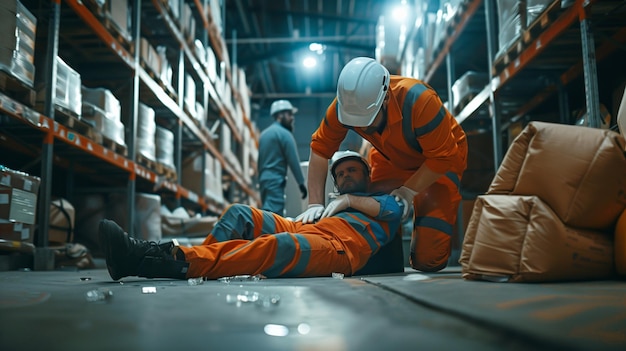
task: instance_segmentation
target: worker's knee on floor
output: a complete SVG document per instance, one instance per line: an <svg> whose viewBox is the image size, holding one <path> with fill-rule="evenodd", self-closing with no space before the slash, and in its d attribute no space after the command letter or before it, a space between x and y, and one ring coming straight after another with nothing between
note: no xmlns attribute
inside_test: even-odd
<svg viewBox="0 0 626 351"><path fill-rule="evenodd" d="M418 270L425 272L436 272L444 269L447 265L450 254L450 250L446 250L437 252L435 250L425 253L416 253L415 251L411 251L410 255L409 262L412 268Z"/></svg>
<svg viewBox="0 0 626 351"><path fill-rule="evenodd" d="M422 257L416 257L415 252L411 252L411 256L409 258L409 263L411 264L411 268L424 272L437 272L445 268L448 264L448 260L449 254L444 258L435 258L425 259Z"/></svg>
<svg viewBox="0 0 626 351"><path fill-rule="evenodd" d="M443 269L447 266L448 261L447 259L442 262L438 263L434 262L420 262L415 260L411 260L410 265L411 263L411 268L424 272L435 272L439 271Z"/></svg>

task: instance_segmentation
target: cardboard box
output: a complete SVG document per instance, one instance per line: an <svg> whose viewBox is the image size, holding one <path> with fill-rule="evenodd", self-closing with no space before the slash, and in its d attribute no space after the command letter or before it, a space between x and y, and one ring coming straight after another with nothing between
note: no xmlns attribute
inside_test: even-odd
<svg viewBox="0 0 626 351"><path fill-rule="evenodd" d="M32 243L34 238L38 190L40 183L40 178L29 175L25 173L0 166L0 239Z"/></svg>
<svg viewBox="0 0 626 351"><path fill-rule="evenodd" d="M120 145L125 145L125 134L124 125L121 121L107 117L106 112L88 102L83 102L81 119L92 126L104 136Z"/></svg>
<svg viewBox="0 0 626 351"><path fill-rule="evenodd" d="M222 170L220 162L207 152L195 153L195 154L183 161L181 182L183 187L187 188L201 197L206 197L220 203L224 202L222 186ZM204 194L201 190L204 183ZM205 168L202 168L204 158Z"/></svg>
<svg viewBox="0 0 626 351"><path fill-rule="evenodd" d="M107 16L115 26L122 36L130 40L130 34L128 30L130 11L127 0L108 0L106 3L106 12Z"/></svg>
<svg viewBox="0 0 626 351"><path fill-rule="evenodd" d="M121 121L121 108L119 100L115 97L111 91L105 88L89 88L82 85L81 91L83 104L89 103L104 111L106 117L117 121Z"/></svg>
<svg viewBox="0 0 626 351"><path fill-rule="evenodd" d="M35 37L37 22L36 17L24 6L17 0L0 1L0 28L5 29L7 25L13 28L13 30L18 26L29 31L33 38ZM2 34L13 33L13 31L6 32Z"/></svg>
<svg viewBox="0 0 626 351"><path fill-rule="evenodd" d="M142 37L140 40L140 55L146 66L156 75L160 75L161 71L161 59L156 49L152 46L148 40Z"/></svg>

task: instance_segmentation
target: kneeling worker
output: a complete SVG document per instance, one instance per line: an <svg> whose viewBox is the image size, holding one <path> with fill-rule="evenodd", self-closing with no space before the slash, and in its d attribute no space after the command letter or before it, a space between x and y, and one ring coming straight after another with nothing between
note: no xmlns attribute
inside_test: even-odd
<svg viewBox="0 0 626 351"><path fill-rule="evenodd" d="M369 164L358 153L350 151L336 152L332 159L331 173L340 195L327 206L318 222L309 224L293 221L268 211L264 211L242 204L235 204L228 207L216 223L213 229L201 245L191 247L177 246L170 242L160 244L131 238L113 221L103 220L99 227L99 239L105 253L107 268L113 281L128 276L182 279L204 277L209 279L244 274L261 274L267 277L300 277L329 276L334 272L351 275L364 266L372 255L392 240L400 225L404 205L391 195L380 193L372 194L367 192L370 183Z"/></svg>

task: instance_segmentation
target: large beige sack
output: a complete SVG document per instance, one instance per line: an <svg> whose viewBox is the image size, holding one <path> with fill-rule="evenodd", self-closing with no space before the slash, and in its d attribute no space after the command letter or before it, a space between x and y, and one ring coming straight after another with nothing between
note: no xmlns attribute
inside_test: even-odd
<svg viewBox="0 0 626 351"><path fill-rule="evenodd" d="M575 126L538 122L531 122L516 139L509 149L488 190L487 194L536 195L549 205L563 222L569 226L611 232L626 203L626 159L624 153L626 142L622 136L612 131Z"/></svg>
<svg viewBox="0 0 626 351"><path fill-rule="evenodd" d="M483 195L477 198L464 240L460 261L464 279L479 279L500 281L527 282L599 279L610 277L614 274L613 244L612 239L604 233L571 228L563 224L549 207L536 196Z"/></svg>

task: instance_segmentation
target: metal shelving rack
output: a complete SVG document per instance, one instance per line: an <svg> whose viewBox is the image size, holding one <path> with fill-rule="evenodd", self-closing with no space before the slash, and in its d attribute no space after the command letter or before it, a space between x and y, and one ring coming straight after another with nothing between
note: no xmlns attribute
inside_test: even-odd
<svg viewBox="0 0 626 351"><path fill-rule="evenodd" d="M107 189L125 191L129 210L129 222L123 226L132 234L135 194L139 191L174 195L177 203L196 208L205 213L219 214L228 204L229 199L222 203L190 191L181 185L181 164L183 153L192 150L206 150L222 165L223 177L229 181L228 187L235 187L253 202L260 203L258 192L221 152L208 125L200 125L184 110L182 92L184 73L188 72L200 81L203 94L202 102L213 123L227 123L235 141L239 143L243 141L242 131L238 129L234 118L224 104L190 46L171 16L165 3L160 0L128 0L131 11L130 40L126 41L117 33L110 30L89 6L89 1L69 0L33 1L23 0L24 6L48 15L46 19L38 18L38 33L45 33L45 62L37 74L44 74L47 86L44 107L41 113L0 93L0 113L11 120L2 119L0 134L6 147L35 158L39 156L41 182L37 209L38 231L34 246L44 248L48 245L49 208L54 185L53 174L63 168L67 192L73 192L76 183L93 182ZM56 82L57 75L56 60L57 55L66 57L72 66L89 80L117 90L120 94L115 94L122 104L122 116L126 131L127 154L123 155L64 125L55 120L54 87L50 82ZM178 176L176 180L168 180L136 161L136 124L140 100L158 110L158 124L172 130L175 136L175 164ZM161 39L178 49L178 61L173 67L177 68L174 91L162 85L140 63L140 48L139 39L143 34L142 22L147 16L153 16L150 20L158 19L169 32L169 36ZM210 15L205 12L207 1L193 0L193 4L197 10L196 17L201 19L204 30L201 34L204 46L213 45L219 60L227 59L223 38L219 36ZM237 102L242 105L242 101L230 78L230 63L227 63L227 82ZM252 123L244 113L244 122L255 142L258 138ZM47 24L47 28L39 27L42 22Z"/></svg>
<svg viewBox="0 0 626 351"><path fill-rule="evenodd" d="M428 69L424 80L441 92L449 92L449 82L455 80L455 67L464 63L455 60L455 46L464 41L474 42L486 40L485 57L479 59L485 62L491 75L491 81L455 116L467 131L487 120L492 125L494 152L494 170L499 166L506 148L502 135L510 124L530 114L555 95L559 95L559 123L570 123L567 101L567 86L580 79L581 74L584 81L585 106L589 107L591 127L600 127L598 76L596 64L613 54L626 42L626 23L623 18L625 2L616 0L577 0L568 7L560 9L560 0L554 1L545 12L551 11L550 19L541 30L532 34L527 30L514 45L518 45L517 53L504 65L500 59L500 69L495 62L495 50L497 46L496 5L495 0L467 0L460 18L449 31L453 34L448 37L433 63ZM519 95L518 101L507 101L508 96ZM537 79L549 75L548 82L538 82ZM601 38L601 44L594 44L594 38ZM480 26L484 26L482 32L483 38L479 38ZM444 66L444 58L451 68ZM468 28L473 33L467 34ZM503 102L508 103L504 109Z"/></svg>

